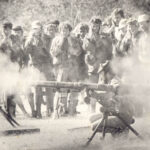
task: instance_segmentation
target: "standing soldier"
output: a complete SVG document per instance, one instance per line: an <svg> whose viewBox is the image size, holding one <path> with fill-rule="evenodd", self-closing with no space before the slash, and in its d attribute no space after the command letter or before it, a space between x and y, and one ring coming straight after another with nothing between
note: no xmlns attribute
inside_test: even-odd
<svg viewBox="0 0 150 150"><path fill-rule="evenodd" d="M82 46L81 44L80 39L72 34L69 38L68 40L69 44L68 54L69 68L69 76L68 80L72 82L77 82L81 80L80 77L81 76L79 71L82 66L80 66L80 60L82 52L83 51ZM68 108L69 114L73 115L77 113L76 109L78 102L78 93L77 91L73 91L71 89L68 97L69 102L68 100Z"/></svg>
<svg viewBox="0 0 150 150"><path fill-rule="evenodd" d="M8 56L8 60L11 61L12 53L13 53L12 44L12 28L13 26L11 22L7 22L3 24L3 39L0 45L0 50L1 54L4 54L7 58ZM9 95L7 92L6 95L6 108L9 115L14 116L15 116L16 107L16 103L14 101L14 94L10 91Z"/></svg>
<svg viewBox="0 0 150 150"><path fill-rule="evenodd" d="M68 66L68 49L69 47L68 38L70 35L70 31L71 33L72 28L70 24L66 22L62 22L59 27L59 32L60 34L53 39L51 47L50 52L53 58L53 63L55 71L55 77L57 81L68 81L68 75L69 77L68 71L69 73ZM59 117L58 113L59 105L62 105L63 109L64 114L65 113L69 110L67 110L67 99L68 93L65 91L56 91L54 99L54 118L58 118Z"/></svg>
<svg viewBox="0 0 150 150"><path fill-rule="evenodd" d="M146 44L150 42L149 34L150 32L150 26L149 28L150 23L150 19L149 15L145 14L141 15L138 17L138 22L140 26L140 28L142 32L139 42L139 59L142 63L149 64L150 62L150 58L149 60L150 56L149 46L150 45Z"/></svg>
<svg viewBox="0 0 150 150"><path fill-rule="evenodd" d="M136 58L137 56L137 52L136 48L138 44L141 33L139 30L139 26L137 20L130 18L127 23L127 31L121 43L120 48L121 52L127 53L125 54L128 56L132 56L132 58L134 54Z"/></svg>
<svg viewBox="0 0 150 150"><path fill-rule="evenodd" d="M87 79L88 78L87 67L85 63L85 54L86 54L82 47L83 43L83 41L89 30L89 28L88 24L87 24L83 22L84 23L79 23L75 28L72 33L73 33L73 35L79 39L78 42L79 43L81 48L79 49L82 49L80 55L78 57L78 62L79 68L78 72L79 72L80 81L83 81Z"/></svg>
<svg viewBox="0 0 150 150"><path fill-rule="evenodd" d="M128 53L127 50L126 51L123 47L123 45L125 38L125 36L127 32L127 23L128 23L126 19L122 19L119 24L118 30L119 30L117 34L117 40L114 51L113 50L114 57L122 57L127 56Z"/></svg>
<svg viewBox="0 0 150 150"><path fill-rule="evenodd" d="M54 21L52 22L51 22L45 25L44 29L43 40L45 48L47 52L48 54L51 47L52 40L54 39L55 35L57 32L57 23L58 22ZM53 100L54 96L53 91L51 88L46 87L46 97L47 95L46 99L47 97L46 101L47 111L47 116L50 116L50 114L53 110ZM52 81L54 80L54 75L52 70L53 70L52 58L50 54L49 53L50 57L50 61L49 68L50 68L52 69L48 71L52 74L47 79L47 80Z"/></svg>
<svg viewBox="0 0 150 150"><path fill-rule="evenodd" d="M93 83L104 83L105 81L105 76L106 72L104 69L108 64L108 63L112 56L112 48L110 40L106 37L102 37L104 36L100 34L101 20L100 21L99 17L92 17L92 18L90 21L89 33L88 34L85 38L83 42L83 48L86 52L85 61L88 67L89 81ZM91 101L92 113L93 112L95 112L96 102L96 101L93 97Z"/></svg>
<svg viewBox="0 0 150 150"><path fill-rule="evenodd" d="M23 30L21 26L15 26L17 27L13 28L13 32L14 32L12 40L12 46L13 52L11 57L11 61L14 63L17 63L19 65L19 69L18 72L21 73L22 69L25 67L26 63L26 56L24 52L24 46L25 42L24 44L25 40L24 42ZM29 116L26 110L25 109L23 104L22 101L20 94L24 91L23 90L22 88L24 87L15 87L19 89L18 93L15 96L15 101L17 105L18 103L18 105L24 114L25 115L28 117Z"/></svg>
<svg viewBox="0 0 150 150"><path fill-rule="evenodd" d="M40 22L38 21L37 21L32 24L32 30L29 37L28 38L25 44L26 53L28 54L30 60L28 61L32 62L33 67L39 70L39 72L43 74L47 80L48 79L51 77L52 73L50 72L51 70L50 60L50 56L48 52L46 51L42 38L42 26ZM37 117L40 118L42 117L41 112L41 105L43 100L42 89L41 87L37 87L36 92L36 99L35 97L36 103L36 112L34 109L33 99L34 98L30 97L30 103L32 111L32 115Z"/></svg>

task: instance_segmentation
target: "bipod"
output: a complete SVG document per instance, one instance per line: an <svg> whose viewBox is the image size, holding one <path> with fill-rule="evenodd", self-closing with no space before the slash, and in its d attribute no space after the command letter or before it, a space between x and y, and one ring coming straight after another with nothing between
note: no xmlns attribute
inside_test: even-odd
<svg viewBox="0 0 150 150"><path fill-rule="evenodd" d="M87 143L86 141L85 147L87 147L91 142L98 131L100 126L102 126L102 139L106 138L105 137L107 125L108 116L111 114L111 116L115 116L119 118L126 127L128 127L128 129L132 131L138 138L143 139L143 137L130 125L118 114L120 113L114 112L103 112L103 117L102 119L95 128L91 136L90 138L89 136Z"/></svg>
<svg viewBox="0 0 150 150"><path fill-rule="evenodd" d="M3 110L1 106L0 107L0 112L4 117L11 125L11 126L16 127L16 126L20 126L20 124L13 118L12 117L12 116Z"/></svg>

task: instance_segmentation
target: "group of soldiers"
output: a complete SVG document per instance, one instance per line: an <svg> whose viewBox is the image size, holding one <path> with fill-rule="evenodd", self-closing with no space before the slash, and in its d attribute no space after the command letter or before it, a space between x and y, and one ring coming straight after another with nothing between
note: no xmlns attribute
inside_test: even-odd
<svg viewBox="0 0 150 150"><path fill-rule="evenodd" d="M27 36L24 35L23 27L19 26L14 27L10 21L3 24L3 38L0 45L0 52L8 57L12 63L16 63L20 66L18 72L21 72L23 69L31 66L39 70L45 77L47 81L83 82L106 84L114 84L122 78L123 71L120 66L120 71L116 71L111 65L111 63L114 59L119 64L123 58L129 57L134 55L137 60L143 63L149 63L149 57L150 53L147 48L144 48L143 42L148 42L149 38L150 19L149 15L145 14L140 15L137 20L135 17L130 18L126 18L123 9L117 7L106 20L102 20L99 16L92 17L88 23L82 22L78 24L73 28L69 22L59 22L57 19L43 24L39 21L34 21L31 26L31 28ZM47 116L50 116L53 111L54 118L58 118L60 114L63 115L68 114L73 115L78 113L76 108L78 104L79 94L84 95L84 94L72 90L58 89L54 92L52 88L48 87L37 87L36 93L30 91L27 96L31 107L32 117L41 118L41 105L46 103L47 111ZM15 104L16 102L25 114L28 114L25 109L21 100L14 101L16 94L12 93L7 96L7 111L11 114L15 115ZM91 112L95 112L97 99L93 96L89 96L90 101L89 102ZM141 47L139 52L137 49L137 45ZM45 92L45 97L41 94Z"/></svg>

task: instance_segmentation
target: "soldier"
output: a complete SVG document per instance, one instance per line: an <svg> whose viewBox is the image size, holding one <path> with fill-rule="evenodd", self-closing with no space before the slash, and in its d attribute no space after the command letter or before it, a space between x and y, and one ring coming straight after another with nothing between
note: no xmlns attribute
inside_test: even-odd
<svg viewBox="0 0 150 150"><path fill-rule="evenodd" d="M120 89L116 88L119 86L120 82L121 81L117 81L117 79L114 75L110 78L110 85L113 85L114 87L114 88L118 89L116 93L116 94L113 92L100 92L102 91L97 92L91 91L90 94L91 96L96 98L102 105L101 109L100 109L102 113L108 113L108 115L111 113L111 114L116 113L123 118L126 123L130 124L134 123L133 114L133 110L134 112L133 106L131 103L131 99L127 98L129 97L121 94L127 94L124 87L119 87ZM127 135L129 130L128 127L116 116L111 115L110 117L109 115L107 119L107 123L105 125L105 132L107 133L111 133L114 137L121 134L122 133L126 133ZM102 115L100 114L96 114L90 117L90 121L92 126L92 130L96 129L95 128L101 120L102 119ZM100 124L99 129L98 127L98 132L102 132L103 130L104 124Z"/></svg>
<svg viewBox="0 0 150 150"><path fill-rule="evenodd" d="M51 47L52 40L54 39L55 35L57 32L58 24L57 26L57 21L53 21L45 25L43 39L44 45L47 52L49 53L49 51ZM47 87L46 89L47 93L46 95L47 97L46 103L47 109L47 116L51 116L50 115L53 110L53 100L54 96L53 91L52 89ZM52 81L55 80L54 77L53 71L50 73L52 74L49 78L48 80ZM49 65L49 66L51 69L52 71L53 69L52 58L50 54L50 61L51 61Z"/></svg>
<svg viewBox="0 0 150 150"><path fill-rule="evenodd" d="M56 23L58 22L55 23L55 21L52 21L48 23L44 26L44 32L43 36L44 40L43 38L44 42L44 43L46 47L46 49L49 53L49 50L51 46L52 41L55 36L55 35L57 32L57 28L58 28Z"/></svg>
<svg viewBox="0 0 150 150"><path fill-rule="evenodd" d="M107 73L103 70L104 68L108 63L112 56L112 51L111 42L108 37L104 36L101 33L100 35L101 20L98 18L100 17L92 17L92 19L90 21L90 26L88 35L85 38L83 42L83 49L86 51L85 62L87 65L88 69L89 81L93 83L104 83L105 81L105 73ZM96 105L96 101L94 98L91 102L92 108L92 112L96 111L95 110Z"/></svg>
<svg viewBox="0 0 150 150"><path fill-rule="evenodd" d="M12 43L12 25L13 27L12 23L8 22L7 22L3 24L3 39L0 45L0 49L1 53L7 54L6 55L10 58L11 57L12 47L11 49Z"/></svg>
<svg viewBox="0 0 150 150"><path fill-rule="evenodd" d="M108 31L108 32L111 36L112 39L115 44L116 40L118 40L118 35L117 37L118 31L119 22L123 19L124 19L125 15L124 17L124 11L120 8L116 8L112 13L110 19L109 17L110 22L109 20L110 27Z"/></svg>
<svg viewBox="0 0 150 150"><path fill-rule="evenodd" d="M13 26L11 22L7 22L3 24L3 39L0 45L0 50L1 54L6 55L4 56L8 57L9 62L11 59L13 50L12 49L12 28ZM6 108L9 115L14 116L15 116L16 107L16 103L14 101L14 94L10 91L8 95L8 93L4 93L7 94L6 97Z"/></svg>
<svg viewBox="0 0 150 150"><path fill-rule="evenodd" d="M18 72L21 73L23 69L26 65L27 61L26 63L26 58L27 56L25 55L24 48L25 40L24 42L23 29L21 26L17 26L13 28L13 32L14 32L12 40L12 45L13 53L11 57L11 61L14 63L17 63L19 65L19 69ZM18 93L15 94L15 101L16 103L20 108L24 114L24 115L28 117L29 115L25 109L23 104L22 102L21 95L20 95L23 91L23 87L16 86L18 87L15 88L19 88Z"/></svg>
<svg viewBox="0 0 150 150"><path fill-rule="evenodd" d="M70 35L70 31L71 33L72 28L70 24L66 22L62 22L59 27L59 35L55 37L52 43L51 47L50 52L53 58L53 63L55 70L55 77L57 81L68 81L68 75L69 77L68 71L69 73L68 66L68 51L69 47L68 38ZM65 91L60 91L62 92L56 91L54 99L54 118L58 118L59 117L58 112L59 106L62 105L64 113L66 113L68 111L67 108L67 99L68 93Z"/></svg>
<svg viewBox="0 0 150 150"><path fill-rule="evenodd" d="M138 53L139 51L138 57L139 55L139 60L143 63L148 64L150 63L149 58L150 56L149 47L147 43L149 43L150 39L149 37L150 27L149 28L150 23L150 19L149 15L145 14L141 15L138 17L138 22L140 26L141 31L142 31L139 42L139 49Z"/></svg>
<svg viewBox="0 0 150 150"><path fill-rule="evenodd" d="M89 30L89 28L88 24L87 24L83 22L84 23L79 23L72 32L73 35L79 39L78 42L80 45L80 49L82 49L80 55L78 57L78 62L79 68L78 72L79 72L80 81L83 81L87 79L88 78L87 67L85 63L85 54L86 54L82 47L83 43L83 41Z"/></svg>
<svg viewBox="0 0 150 150"><path fill-rule="evenodd" d="M43 74L47 80L52 77L50 61L50 56L48 52L46 51L42 38L42 26L40 22L36 21L37 22L33 22L32 26L32 30L29 37L28 38L25 44L26 53L28 54L30 61L31 62L32 62L33 67L39 70L39 72ZM37 87L35 95L36 97L36 112L34 109L33 100L33 96L31 95L30 99L30 103L32 111L32 115L38 117L36 118L40 118L42 117L41 112L41 105L43 101L42 89L41 87Z"/></svg>
<svg viewBox="0 0 150 150"><path fill-rule="evenodd" d="M80 39L72 34L71 34L69 38L68 39L69 46L68 51L68 58L69 70L68 75L69 73L68 80L68 81L73 82L77 82L82 80L81 76L79 71L82 66L80 66L80 61L81 55L83 51L82 46L80 42ZM70 90L70 92L68 96L68 110L70 115L73 115L77 113L77 112L76 108L78 103L78 93L79 92L75 91ZM83 73L84 75L84 72Z"/></svg>
<svg viewBox="0 0 150 150"><path fill-rule="evenodd" d="M122 52L126 53L127 56L134 56L134 54L136 58L137 56L137 52L136 48L138 44L141 33L139 30L139 26L137 20L130 18L127 23L127 31L121 43L120 48Z"/></svg>
<svg viewBox="0 0 150 150"><path fill-rule="evenodd" d="M126 19L122 19L119 24L117 36L117 40L114 50L113 48L113 53L114 57L123 57L127 55L127 51L123 48L123 45L122 47L125 37L125 35L127 31L127 20Z"/></svg>

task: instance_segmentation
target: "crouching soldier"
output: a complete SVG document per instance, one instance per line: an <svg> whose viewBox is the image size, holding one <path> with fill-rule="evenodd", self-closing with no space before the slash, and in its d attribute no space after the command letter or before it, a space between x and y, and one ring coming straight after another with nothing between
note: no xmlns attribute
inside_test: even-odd
<svg viewBox="0 0 150 150"><path fill-rule="evenodd" d="M124 88L120 87L117 90L118 85L116 83L112 86L114 86L117 92L117 94L113 92L97 92L93 91L92 93L90 90L90 96L96 98L102 106L101 109L100 109L103 114L106 114L107 112L108 116L107 121L104 123L101 122L101 123L98 128L98 132L102 132L105 125L105 133L111 133L112 136L116 136L121 134L122 133L128 133L128 131L129 131L127 127L117 116L119 115L125 122L130 125L130 124L134 123L133 114L133 105L132 105L130 100L127 96L123 96L121 95L123 91L122 89ZM92 130L94 130L102 119L102 114L96 114L90 117L90 121L92 125ZM118 115L116 115L117 113Z"/></svg>

